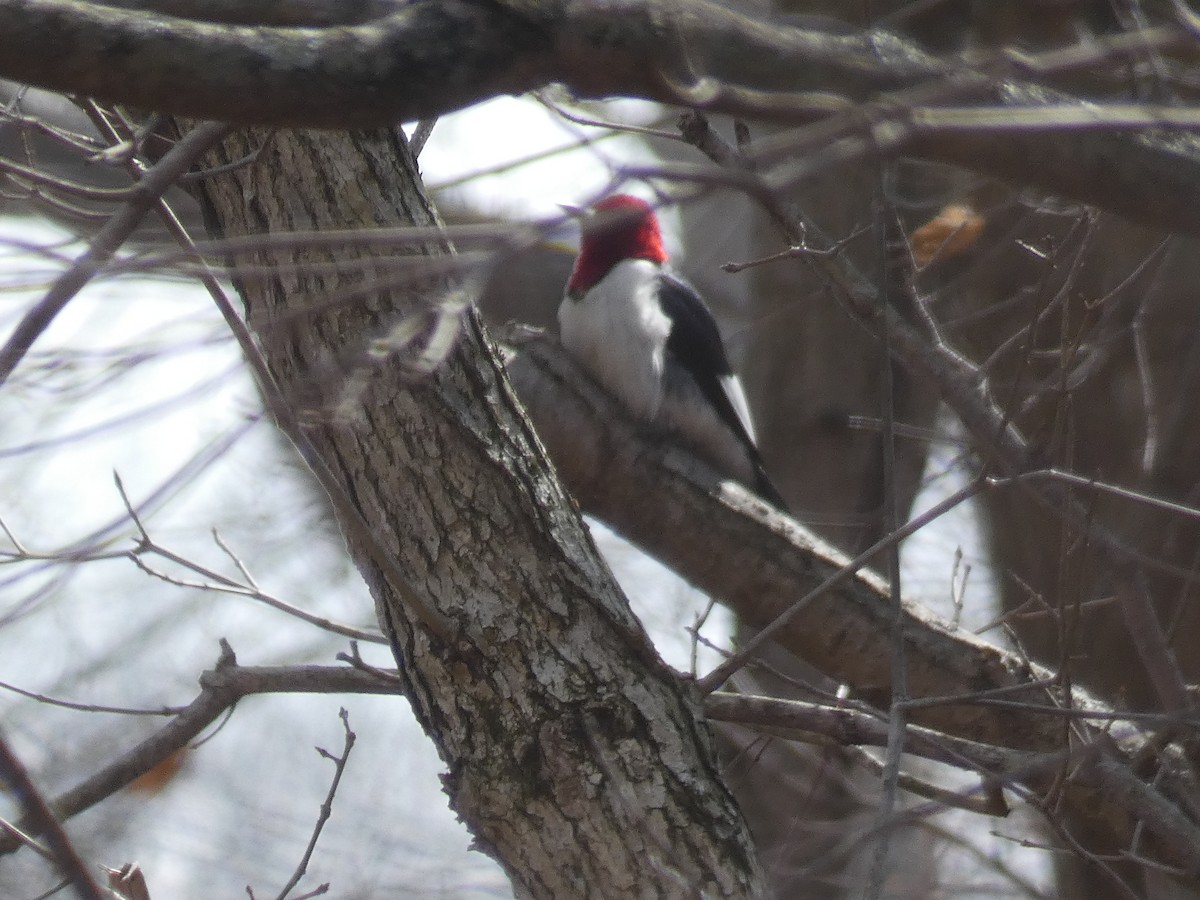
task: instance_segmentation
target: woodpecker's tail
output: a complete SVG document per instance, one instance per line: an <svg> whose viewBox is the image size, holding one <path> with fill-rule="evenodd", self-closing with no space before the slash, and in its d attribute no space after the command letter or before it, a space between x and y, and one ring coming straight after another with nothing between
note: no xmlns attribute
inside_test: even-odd
<svg viewBox="0 0 1200 900"><path fill-rule="evenodd" d="M789 513L788 505L767 473L760 458L755 454L752 460L755 474L755 481L754 490L760 497L776 507L782 512Z"/></svg>

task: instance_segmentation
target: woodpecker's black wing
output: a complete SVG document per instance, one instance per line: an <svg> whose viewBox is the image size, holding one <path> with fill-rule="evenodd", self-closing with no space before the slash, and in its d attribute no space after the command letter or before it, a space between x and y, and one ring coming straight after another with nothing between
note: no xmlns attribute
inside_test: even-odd
<svg viewBox="0 0 1200 900"><path fill-rule="evenodd" d="M662 307L672 324L666 347L667 352L690 374L708 401L718 412L721 418L743 443L754 446L748 427L726 392L722 382L733 374L716 322L706 305L693 287L681 279L664 273L661 277L659 299Z"/></svg>
<svg viewBox="0 0 1200 900"><path fill-rule="evenodd" d="M691 376L706 399L746 449L756 475L758 493L781 509L786 509L786 505L765 471L748 423L734 404L725 386L728 380L734 377L716 321L700 296L691 285L676 276L664 273L661 278L659 302L672 324L665 349Z"/></svg>

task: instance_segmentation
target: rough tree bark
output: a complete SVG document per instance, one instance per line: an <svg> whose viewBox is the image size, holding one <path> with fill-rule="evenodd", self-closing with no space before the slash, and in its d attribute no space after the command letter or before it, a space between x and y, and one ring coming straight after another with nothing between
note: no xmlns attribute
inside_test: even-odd
<svg viewBox="0 0 1200 900"><path fill-rule="evenodd" d="M699 708L673 673L659 661L550 469L472 311L463 318L461 338L448 360L427 380L406 384L397 365L382 365L371 375L356 422L333 424L321 406L341 384L338 362L354 357L371 334L438 297L440 278L405 277L406 267L385 262L330 250L256 253L253 258L274 273L237 276L248 318L287 399L306 412L308 433L353 505L410 583L401 589L353 540L349 543L373 591L414 709L447 763L446 792L485 850L504 865L520 894L539 897L716 895L755 896L761 877L740 814L717 774ZM227 236L408 224L437 225L402 137L391 131L362 133L248 132L231 138L209 163L232 162L260 149L256 162L201 183L212 224ZM402 598L406 590L418 591L447 629L439 637ZM450 252L446 245L430 241L413 265Z"/></svg>

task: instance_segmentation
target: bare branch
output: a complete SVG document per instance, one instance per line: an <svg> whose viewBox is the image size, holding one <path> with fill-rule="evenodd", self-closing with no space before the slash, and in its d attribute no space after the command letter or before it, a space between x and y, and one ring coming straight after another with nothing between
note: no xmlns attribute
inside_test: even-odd
<svg viewBox="0 0 1200 900"><path fill-rule="evenodd" d="M58 817L68 818L94 805L124 787L187 745L243 697L269 693L347 693L400 694L401 686L398 681L383 679L361 669L341 666L243 667L238 665L227 643L215 668L201 674L201 693L168 724L135 747L53 801L51 807ZM11 852L20 844L10 836L0 838L0 854ZM38 833L42 826L22 821L21 827Z"/></svg>
<svg viewBox="0 0 1200 900"><path fill-rule="evenodd" d="M4 738L0 735L0 776L25 809L25 819L29 824L29 830L44 836L56 862L74 886L79 896L85 900L108 900L106 893L94 879L88 866L78 854L55 814L31 780L23 764L13 752Z"/></svg>
<svg viewBox="0 0 1200 900"><path fill-rule="evenodd" d="M335 756L321 748L317 747L317 752L324 758L331 760L334 764L335 768L332 780L311 835L302 857L290 879L277 896L276 900L286 900L287 896L296 886L305 873L322 831L332 812L332 804L356 740L356 734L350 729L347 710L341 707L339 714L344 729L344 742L341 756ZM316 896L320 893L324 893L329 885L322 885L306 896Z"/></svg>
<svg viewBox="0 0 1200 900"><path fill-rule="evenodd" d="M901 775L901 760L905 751L909 693L907 679L906 649L903 631L904 609L902 592L899 543L892 543L883 553L889 587L890 633L889 651L891 690L886 752L882 770L881 795L877 817L885 823L894 814ZM883 442L884 511L881 523L886 532L895 533L901 526L900 511L897 507L895 433L895 373L890 344L891 333L885 321L881 330L882 347L876 358L881 371ZM886 248L899 229L895 211L886 201L885 192L892 167L884 167L879 176L874 198L876 254L880 271L878 280L879 302L887 307L899 300L891 294L903 291L908 279ZM884 889L891 832L884 830L875 847L864 896L870 900L878 900Z"/></svg>
<svg viewBox="0 0 1200 900"><path fill-rule="evenodd" d="M5 690L38 702L62 708L85 712L97 712L121 715L165 717L177 715L184 710L180 707L163 707L155 709L111 706L70 701L21 688L8 682L0 681L0 690Z"/></svg>
<svg viewBox="0 0 1200 900"><path fill-rule="evenodd" d="M730 482L722 483L682 448L655 446L551 339L544 337L525 341L519 354L507 362L508 371L563 479L582 506L734 610L747 623L763 629L785 613L790 616L770 637L840 682L868 691L889 690L887 586L863 567L879 545L852 560ZM1025 665L984 642L945 629L933 616L910 603L903 628L908 640L910 690L914 696L944 696L1008 686L1027 680ZM935 727L965 735L982 726L974 738L1044 748L1056 746L1058 730L1013 722L952 721L943 718ZM703 521L711 538L699 549L682 523ZM662 502L646 503L647 496L670 497ZM1082 708L1094 705L1080 698Z"/></svg>
<svg viewBox="0 0 1200 900"><path fill-rule="evenodd" d="M1055 74L1111 70L1114 63L1154 51L1193 52L1194 40L1185 27L1162 26L1031 55L1015 52L936 59L891 32L804 28L773 18L757 18L706 0L615 0L607 3L429 0L400 4L370 3L342 13L338 4L293 3L280 24L279 3L248 3L231 20L228 4L206 1L155 4L159 12L68 0L0 0L0 74L25 82L125 102L142 108L245 123L339 127L426 120L500 94L519 94L561 81L582 97L630 96L791 123L819 121L815 138L824 151L792 156L784 181L813 176L829 165L865 154L901 152L951 162L1178 229L1200 233L1200 151L1194 138L1162 130L1195 125L1187 111L1118 106L1108 112L1098 96L1076 98L1045 86ZM1005 141L990 134L1012 111L1026 118L1020 133L1007 124ZM953 101L970 109L938 109Z"/></svg>
<svg viewBox="0 0 1200 900"><path fill-rule="evenodd" d="M832 83L853 94L938 70L931 60L886 33L863 36L789 28L744 16L716 3L625 0L604 4L544 3L419 0L357 24L299 28L254 22L252 27L227 26L207 17L201 4L173 4L190 8L191 17L62 0L5 0L0 6L0 58L5 60L3 75L17 80L179 114L249 123L346 127L426 119L502 93L519 93L562 80L582 96L631 95L677 103L698 77L753 84L758 90L820 90ZM247 18L275 4L246 5ZM147 70L162 72L163 78L146 79Z"/></svg>
<svg viewBox="0 0 1200 900"><path fill-rule="evenodd" d="M153 539L129 502L118 479L117 483L130 516L141 534L137 548L124 554L146 574L172 585L243 597L259 602L324 631L368 643L387 644L386 639L378 632L346 625L307 611L261 589L240 559L235 555L214 530L214 539L220 547L233 561L245 581L241 583L159 544ZM155 555L200 576L204 581L189 581L151 567L144 558L148 555Z"/></svg>
<svg viewBox="0 0 1200 900"><path fill-rule="evenodd" d="M78 258L73 266L57 280L48 293L26 314L0 351L0 387L4 383L34 342L109 258L115 253L161 196L202 154L228 132L228 126L210 123L197 128L168 152L138 183L134 194L92 239L87 250Z"/></svg>
<svg viewBox="0 0 1200 900"><path fill-rule="evenodd" d="M762 628L785 615L790 618L773 635L774 641L877 704L890 696L889 636L891 619L887 586L871 573L858 571L865 559L850 560L734 485L723 482L682 449L654 443L548 339L526 339L519 354L508 362L509 372L562 477L582 506L731 608L748 624ZM1083 724L1090 716L1112 724L1082 732L1114 759L1096 761L1086 781L1067 786L1067 803L1096 816L1095 804L1110 801L1143 811L1178 863L1200 866L1196 827L1165 794L1141 783L1130 768L1133 759L1156 744L1134 721L1142 717L1110 711L1077 687L1068 696L1054 675L1022 658L950 629L918 604L906 600L901 623L911 696L922 698L905 703L911 723L972 741L1023 752L1058 753L1062 747L1061 716ZM698 549L685 523L703 521L709 539ZM1145 720L1192 729L1195 720L1177 714ZM1021 693L1021 703L986 698L989 691ZM1171 795L1187 805L1190 788L1185 785Z"/></svg>

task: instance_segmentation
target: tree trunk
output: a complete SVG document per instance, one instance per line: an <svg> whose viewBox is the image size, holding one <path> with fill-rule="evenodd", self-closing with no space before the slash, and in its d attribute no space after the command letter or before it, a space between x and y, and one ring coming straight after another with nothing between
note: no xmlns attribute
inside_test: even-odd
<svg viewBox="0 0 1200 900"><path fill-rule="evenodd" d="M460 337L444 364L425 380L407 380L392 361L371 370L351 422L332 422L327 407L344 383L343 361L354 359L372 336L439 297L447 281L424 264L444 262L451 250L435 236L406 256L327 246L306 250L269 250L271 233L438 224L401 134L377 133L249 132L236 134L207 164L231 163L259 150L253 162L200 183L210 225L227 237L258 236L262 243L235 275L251 326L287 400L309 424L306 431L354 509L395 563L384 568L347 526L350 547L376 598L381 623L391 642L414 710L448 765L445 785L452 805L476 835L478 847L501 861L520 895L543 897L755 896L761 892L760 874L740 813L716 771L707 730L695 701L654 652L552 472L472 309L464 313Z"/></svg>

